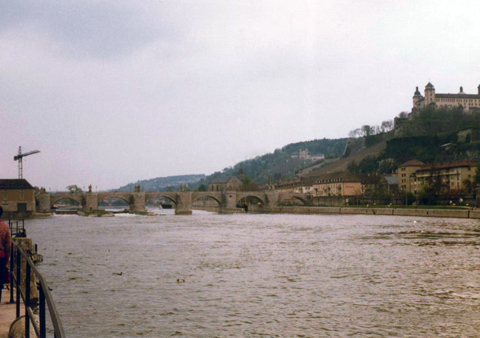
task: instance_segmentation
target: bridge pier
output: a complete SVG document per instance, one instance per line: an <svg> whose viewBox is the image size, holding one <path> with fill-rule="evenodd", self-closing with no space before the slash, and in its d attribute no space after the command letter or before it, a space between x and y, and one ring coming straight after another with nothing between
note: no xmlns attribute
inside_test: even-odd
<svg viewBox="0 0 480 338"><path fill-rule="evenodd" d="M271 191L266 191L265 194L265 205L264 210L267 212L277 212L280 210L279 205L279 197L280 195L278 191L273 190Z"/></svg>
<svg viewBox="0 0 480 338"><path fill-rule="evenodd" d="M38 203L37 211L41 213L47 213L51 212L51 198L50 194L44 193L46 194L40 194L36 196Z"/></svg>
<svg viewBox="0 0 480 338"><path fill-rule="evenodd" d="M225 213L227 214L244 212L244 210L242 209L237 208L237 192L235 191L227 191L223 193L223 198L222 203L220 209L220 213Z"/></svg>
<svg viewBox="0 0 480 338"><path fill-rule="evenodd" d="M94 193L87 193L83 195L82 200L82 210L85 211L94 211L98 210L98 194Z"/></svg>
<svg viewBox="0 0 480 338"><path fill-rule="evenodd" d="M133 206L133 210L131 211L145 211L146 209L146 203L145 192L137 192L131 195L132 197L133 195L133 205L130 206L131 210Z"/></svg>
<svg viewBox="0 0 480 338"><path fill-rule="evenodd" d="M191 215L192 213L192 192L184 192L180 194L177 194L175 206L175 214L178 215Z"/></svg>

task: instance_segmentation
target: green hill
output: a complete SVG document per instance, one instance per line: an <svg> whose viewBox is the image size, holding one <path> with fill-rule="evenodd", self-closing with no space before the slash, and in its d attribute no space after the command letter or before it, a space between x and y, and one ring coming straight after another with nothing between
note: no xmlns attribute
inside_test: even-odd
<svg viewBox="0 0 480 338"><path fill-rule="evenodd" d="M270 176L274 182L280 179L292 178L302 169L323 161L321 160L316 162L292 157L295 153L307 149L310 155L318 155L323 154L326 159L336 158L342 156L348 139L347 138L333 139L323 139L294 143L287 145L280 149L276 149L273 153L270 153L240 162L231 167L226 168L221 172L219 171L207 176L194 187L198 187L201 184L208 185L211 180L220 176L236 176L240 168L244 169L244 174L259 183L267 183Z"/></svg>

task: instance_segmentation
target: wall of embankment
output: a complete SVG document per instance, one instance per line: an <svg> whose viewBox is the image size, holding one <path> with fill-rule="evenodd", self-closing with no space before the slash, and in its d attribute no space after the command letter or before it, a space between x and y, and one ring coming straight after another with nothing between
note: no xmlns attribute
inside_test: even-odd
<svg viewBox="0 0 480 338"><path fill-rule="evenodd" d="M291 206L287 207L283 207L271 211L277 213L300 214L325 214L348 215L380 215L403 216L428 217L464 218L480 219L480 210L454 209L415 209L393 208L355 208L333 207L317 207L295 206Z"/></svg>

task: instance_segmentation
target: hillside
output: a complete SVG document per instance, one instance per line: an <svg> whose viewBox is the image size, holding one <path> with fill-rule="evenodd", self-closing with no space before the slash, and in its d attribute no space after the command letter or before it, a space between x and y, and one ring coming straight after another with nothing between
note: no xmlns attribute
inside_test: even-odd
<svg viewBox="0 0 480 338"><path fill-rule="evenodd" d="M364 145L364 138L356 140L352 146L353 150L348 156L340 158L337 160L322 166L321 164L316 168L310 171L300 174L301 177L314 177L323 174L342 171L347 171L351 163L360 163L366 159L373 158L378 158L385 150L387 146L387 141L391 134L383 139L377 143L372 145L369 147L361 146Z"/></svg>
<svg viewBox="0 0 480 338"><path fill-rule="evenodd" d="M175 190L181 185L188 184L188 185L196 183L200 180L205 178L205 174L201 174L197 175L183 175L177 176L161 177L145 180L138 181L134 183L130 183L115 190L125 192L134 191L134 185L140 185L142 191L165 191L171 187Z"/></svg>
<svg viewBox="0 0 480 338"><path fill-rule="evenodd" d="M438 108L430 106L420 110L409 118L397 118L394 131L350 140L344 156L339 160L323 166L319 165L317 169L307 173L302 173L302 177L312 177L322 174L346 170L356 173L372 173L383 174L390 173L403 163L413 159L418 159L425 163L444 162L465 159L480 159L480 111L463 112L462 108Z"/></svg>
<svg viewBox="0 0 480 338"><path fill-rule="evenodd" d="M213 178L221 176L236 176L240 168L244 169L244 174L252 178L254 182L263 183L267 183L269 178L272 177L273 181L277 181L281 178L293 178L297 172L304 168L316 163L321 163L325 160L320 160L316 162L309 160L297 158L291 158L301 150L308 149L309 155L318 155L323 154L327 160L333 158L339 157L343 154L348 138L341 138L339 139L323 139L289 144L280 149L276 149L273 153L269 153L255 158L240 162L236 164L232 167L226 168L221 172L216 172L211 175L207 176L196 185L197 188L201 183L207 185Z"/></svg>

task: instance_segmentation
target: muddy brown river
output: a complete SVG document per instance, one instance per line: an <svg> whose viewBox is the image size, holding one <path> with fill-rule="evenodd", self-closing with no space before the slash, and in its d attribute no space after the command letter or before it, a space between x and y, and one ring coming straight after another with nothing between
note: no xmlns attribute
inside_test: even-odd
<svg viewBox="0 0 480 338"><path fill-rule="evenodd" d="M30 221L26 224L27 232L38 245L45 261L39 267L49 283L68 337L321 337L480 337L480 221L474 220L351 215L220 215L195 211L193 216L118 216L111 218L86 218L74 216L58 216L48 219Z"/></svg>

